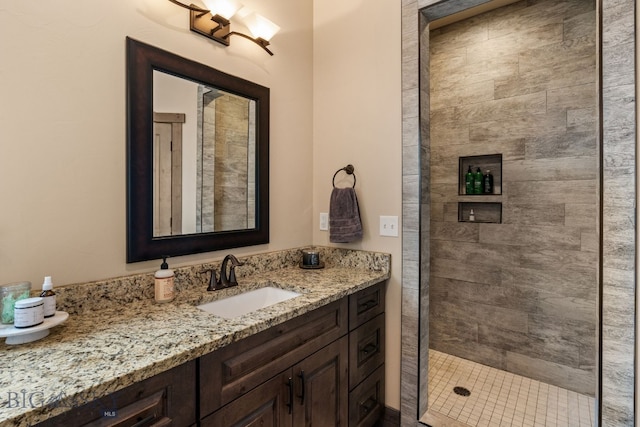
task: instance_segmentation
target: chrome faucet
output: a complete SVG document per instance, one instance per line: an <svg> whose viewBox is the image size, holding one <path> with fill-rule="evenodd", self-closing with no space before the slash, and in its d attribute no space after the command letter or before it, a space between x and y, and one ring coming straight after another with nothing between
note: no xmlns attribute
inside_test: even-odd
<svg viewBox="0 0 640 427"><path fill-rule="evenodd" d="M211 277L208 289L206 290L210 291L217 290L238 285L237 280L235 274L235 267L243 265L244 263L239 261L234 255L228 254L224 259L221 266L220 277L216 279L216 273L213 269L211 272ZM229 269L229 275L227 275L227 263L231 260L231 265Z"/></svg>

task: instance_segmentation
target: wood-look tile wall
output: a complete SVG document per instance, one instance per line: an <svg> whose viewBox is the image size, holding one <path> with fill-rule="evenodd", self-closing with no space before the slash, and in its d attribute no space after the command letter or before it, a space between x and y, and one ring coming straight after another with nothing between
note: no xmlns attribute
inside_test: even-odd
<svg viewBox="0 0 640 427"><path fill-rule="evenodd" d="M628 183L635 181L636 109L635 87L636 83L635 38L637 27L634 14L635 0L598 0L601 61L599 65L602 80L600 89L603 117L601 128L602 138L601 144L603 177L602 253L601 348L599 359L602 379L599 400L599 426L634 427L635 353L635 245L635 202L637 198L636 188ZM429 342L422 319L427 318L428 305L419 302L428 291L429 282L421 276L429 267L420 265L417 255L424 250L418 242L422 239L429 239L429 223L421 223L419 206L421 188L416 184L420 176L429 175L428 157L422 154L429 151L428 140L419 132L421 123L428 120L428 108L419 104L420 94L428 84L428 76L418 62L429 58L428 47L428 27L417 23L463 10L477 3L472 0L402 0L402 64L403 164L402 361L401 384L401 426L423 426L417 419L422 415L427 399L426 379L420 377ZM573 141L572 146L582 142Z"/></svg>
<svg viewBox="0 0 640 427"><path fill-rule="evenodd" d="M602 426L637 426L639 419L634 419L637 375L637 359L635 355L637 338L636 333L637 256L636 223L638 193L635 185L637 165L637 105L636 90L638 85L636 63L637 50L636 35L638 28L634 13L638 6L637 0L601 0L602 92L602 125L603 129L602 154L603 182L602 249L602 352L600 356L602 373L601 396Z"/></svg>
<svg viewBox="0 0 640 427"><path fill-rule="evenodd" d="M428 355L428 345L421 346L421 342L428 343L428 327L420 327L421 318L428 320L428 305L420 303L425 288L420 282L421 261L420 257L421 239L428 239L428 233L421 233L422 222L419 214L424 210L421 204L421 190L420 182L422 163L422 154L428 146L420 137L420 119L418 66L420 38L423 33L418 24L417 0L402 0L402 21L403 33L402 42L403 64L411 64L411 67L403 67L402 86L403 143L402 148L403 155L402 236L402 318L401 341L401 424L406 427L418 424L419 416L426 411L426 399L422 398L422 390L427 390L426 377L423 373L428 367L428 360L421 360Z"/></svg>
<svg viewBox="0 0 640 427"><path fill-rule="evenodd" d="M236 230L248 228L252 228L255 224L248 224L247 217L248 210L247 205L248 177L249 173L247 160L249 135L249 100L239 96L226 95L216 99L215 140L214 197L214 230Z"/></svg>
<svg viewBox="0 0 640 427"><path fill-rule="evenodd" d="M519 2L430 32L430 47L431 252L429 339L431 348L583 393L596 394L597 316L598 114L596 58L596 19L595 0L531 0ZM458 157L466 156L502 153L502 224L458 223Z"/></svg>
<svg viewBox="0 0 640 427"><path fill-rule="evenodd" d="M199 106L199 114L201 121L201 145L198 150L197 185L199 192L196 202L196 232L205 232L233 230L252 228L255 223L255 173L252 172L255 160L255 143L254 118L251 112L255 111L255 103L244 98L228 94L221 96L220 92L214 90L202 95L202 86L199 90L202 102Z"/></svg>

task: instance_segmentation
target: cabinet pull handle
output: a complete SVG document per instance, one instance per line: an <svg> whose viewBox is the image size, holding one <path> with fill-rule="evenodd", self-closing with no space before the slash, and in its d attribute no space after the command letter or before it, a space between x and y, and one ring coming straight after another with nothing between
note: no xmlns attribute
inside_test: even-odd
<svg viewBox="0 0 640 427"><path fill-rule="evenodd" d="M299 375L298 376L301 380L301 395L299 396L301 405L304 404L305 394L305 377L304 372L305 371L301 370Z"/></svg>
<svg viewBox="0 0 640 427"><path fill-rule="evenodd" d="M377 301L375 300L369 300L364 303L360 304L360 308L359 312L361 313L377 305Z"/></svg>
<svg viewBox="0 0 640 427"><path fill-rule="evenodd" d="M366 355L367 355L371 352L378 349L377 345L373 344L374 343L369 343L368 345L364 347L361 351Z"/></svg>
<svg viewBox="0 0 640 427"><path fill-rule="evenodd" d="M288 408L288 413L290 414L292 413L293 399L294 399L293 394L293 380L290 376L287 383L289 398L288 403L285 404Z"/></svg>
<svg viewBox="0 0 640 427"><path fill-rule="evenodd" d="M377 402L373 397L369 397L366 401L362 402L360 402L360 405L365 413L369 413L376 406Z"/></svg>
<svg viewBox="0 0 640 427"><path fill-rule="evenodd" d="M140 427L151 421L156 418L155 414L152 414L139 421L130 427Z"/></svg>

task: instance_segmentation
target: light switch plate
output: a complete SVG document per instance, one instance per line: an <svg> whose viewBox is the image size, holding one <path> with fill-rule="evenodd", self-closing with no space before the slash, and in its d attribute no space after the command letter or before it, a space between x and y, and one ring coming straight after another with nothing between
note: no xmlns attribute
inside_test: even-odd
<svg viewBox="0 0 640 427"><path fill-rule="evenodd" d="M320 213L319 220L319 228L324 231L328 230L328 213Z"/></svg>
<svg viewBox="0 0 640 427"><path fill-rule="evenodd" d="M398 237L398 216L380 216L380 236Z"/></svg>

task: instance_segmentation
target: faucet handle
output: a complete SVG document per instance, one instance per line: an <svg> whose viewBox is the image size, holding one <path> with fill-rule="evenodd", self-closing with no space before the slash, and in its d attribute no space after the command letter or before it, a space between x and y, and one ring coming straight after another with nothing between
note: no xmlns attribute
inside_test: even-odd
<svg viewBox="0 0 640 427"><path fill-rule="evenodd" d="M210 270L211 274L211 275L208 288L207 287L207 291L213 291L217 289L217 285L221 284L220 283L219 279L216 278L217 275L216 274L215 270Z"/></svg>

